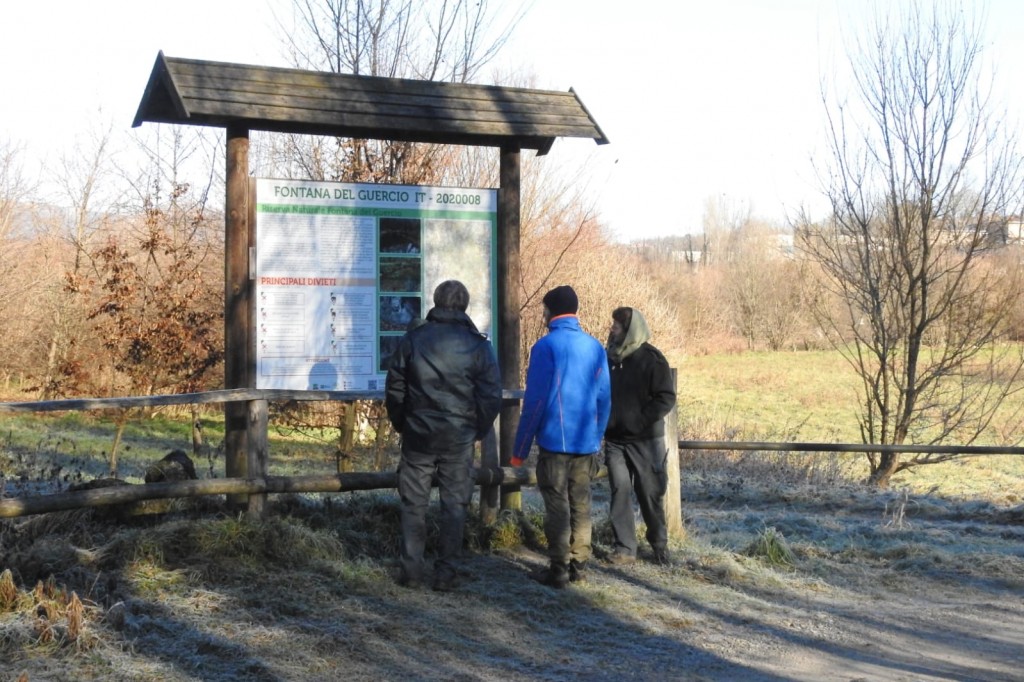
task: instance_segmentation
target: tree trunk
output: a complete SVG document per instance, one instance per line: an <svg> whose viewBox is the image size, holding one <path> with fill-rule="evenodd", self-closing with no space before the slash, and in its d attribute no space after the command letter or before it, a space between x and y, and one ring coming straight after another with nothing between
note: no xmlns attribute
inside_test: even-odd
<svg viewBox="0 0 1024 682"><path fill-rule="evenodd" d="M343 425L341 430L339 447L340 455L338 465L338 469L339 473L346 473L352 470L352 461L351 453L355 439L355 435L357 408L357 402L344 403Z"/></svg>
<svg viewBox="0 0 1024 682"><path fill-rule="evenodd" d="M888 488L891 477L897 469L901 456L897 453L881 453L877 464L872 462L870 474L867 483L878 488Z"/></svg>
<svg viewBox="0 0 1024 682"><path fill-rule="evenodd" d="M199 404L193 403L190 407L191 422L192 430L192 442L193 458L196 459L201 455L203 445L202 424L199 418Z"/></svg>
<svg viewBox="0 0 1024 682"><path fill-rule="evenodd" d="M41 384L39 395L39 400L45 400L51 398L50 389L56 364L57 342L57 334L56 330L51 338L47 359L46 370L45 375Z"/></svg>
<svg viewBox="0 0 1024 682"><path fill-rule="evenodd" d="M376 414L376 431L374 445L374 465L375 471L380 471L384 469L384 446L390 427L390 423L384 405L375 405L374 410Z"/></svg>
<svg viewBox="0 0 1024 682"><path fill-rule="evenodd" d="M116 430L114 439L109 456L109 471L111 477L118 478L118 457L119 449L128 418L128 411L124 410L119 413L116 422Z"/></svg>

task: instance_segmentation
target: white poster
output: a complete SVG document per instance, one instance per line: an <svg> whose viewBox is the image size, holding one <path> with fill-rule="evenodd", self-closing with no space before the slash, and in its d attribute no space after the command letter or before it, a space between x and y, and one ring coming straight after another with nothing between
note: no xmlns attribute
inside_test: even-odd
<svg viewBox="0 0 1024 682"><path fill-rule="evenodd" d="M257 388L304 390L382 390L388 359L412 321L427 315L434 287L445 279L459 279L470 289L470 316L482 332L492 336L494 315L494 273L497 190L258 179L256 198L256 336Z"/></svg>

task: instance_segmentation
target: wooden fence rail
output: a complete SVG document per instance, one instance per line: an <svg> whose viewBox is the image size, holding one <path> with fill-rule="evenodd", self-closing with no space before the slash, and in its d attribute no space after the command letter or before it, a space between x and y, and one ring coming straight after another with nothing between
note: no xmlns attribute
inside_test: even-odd
<svg viewBox="0 0 1024 682"><path fill-rule="evenodd" d="M231 389L194 393L139 397L95 398L26 402L0 402L0 412L28 412L121 409L190 404L211 404L242 401L332 401L347 402L363 400L383 401L383 391L298 391L263 389ZM905 445L779 442L704 441L680 440L677 447L688 450L766 451L815 452L898 453L988 455L1024 455L1024 447L1011 446ZM523 390L504 390L505 401L521 401Z"/></svg>
<svg viewBox="0 0 1024 682"><path fill-rule="evenodd" d="M132 397L69 399L45 401L0 403L0 412L30 412L123 409L191 404L212 404L245 401L329 401L348 402L366 400L383 401L384 391L300 391L265 389L228 389L193 393ZM522 391L505 391L505 399L521 399Z"/></svg>
<svg viewBox="0 0 1024 682"><path fill-rule="evenodd" d="M247 406L248 428L247 477L199 480L118 486L34 496L0 499L0 518L4 518L87 507L98 507L133 503L145 500L212 495L243 496L250 516L262 516L265 512L267 495L272 493L327 492L397 488L396 473L348 473L332 475L277 477L267 475L269 452L267 437L268 403L272 401L326 401L347 402L384 399L384 391L301 391L262 389L230 389L186 394L0 403L0 413L106 410L119 410L177 405L245 402ZM536 485L536 477L531 469L500 466L496 440L492 431L482 445L482 467L476 470L476 483L481 486L481 514L486 522L493 522L497 515L498 491L504 486ZM503 400L516 403L522 399L523 390L504 390Z"/></svg>
<svg viewBox="0 0 1024 682"><path fill-rule="evenodd" d="M45 495L0 499L0 518L4 518L89 507L99 507L139 502L144 500L215 495L247 495L249 515L260 516L265 512L266 495L277 493L322 493L395 488L398 480L395 473L351 473L281 477L267 475L267 404L271 401L331 401L384 400L383 391L300 391L253 389L232 389L197 393L136 397L102 398L0 403L0 412L29 412L125 409L190 404L211 404L243 401L247 403L250 427L249 477L198 480L118 486ZM900 453L978 455L1023 455L1024 447L1002 446L943 446L776 442L696 441L678 440L678 450L807 452ZM476 483L481 486L481 512L486 523L493 521L497 513L497 491L503 486L537 485L533 469L500 466L493 432L483 443L481 468L475 469ZM674 410L667 422L666 436L670 443L677 438ZM504 401L520 401L524 392L520 390L505 390ZM669 461L677 465L670 474L678 476L678 456ZM669 518L682 518L678 511L672 511Z"/></svg>
<svg viewBox="0 0 1024 682"><path fill-rule="evenodd" d="M279 477L273 476L257 479L229 478L152 483L140 485L126 485L16 498L0 499L0 518L5 518L67 510L129 504L147 500L234 494L252 495L274 493L324 493L397 488L397 474L393 472L369 472ZM493 469L475 469L476 483L480 485L499 486L503 484L536 485L536 478L533 470L525 468L500 467Z"/></svg>
<svg viewBox="0 0 1024 682"><path fill-rule="evenodd" d="M728 441L691 441L679 440L678 447L682 450L766 451L783 452L808 452L812 453L831 452L860 453L929 454L986 455L1024 455L1024 447L1010 446L919 445L818 443L808 442L750 442Z"/></svg>

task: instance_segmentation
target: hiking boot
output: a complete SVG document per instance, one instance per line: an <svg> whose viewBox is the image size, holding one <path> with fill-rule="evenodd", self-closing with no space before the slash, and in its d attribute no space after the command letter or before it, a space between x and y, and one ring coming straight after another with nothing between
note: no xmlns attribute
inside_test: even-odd
<svg viewBox="0 0 1024 682"><path fill-rule="evenodd" d="M402 572L398 578L397 583L399 585L411 589L419 589L422 585L421 579L417 577L412 577Z"/></svg>
<svg viewBox="0 0 1024 682"><path fill-rule="evenodd" d="M567 566L563 563L552 562L549 567L538 570L530 574L530 578L543 585L557 589L561 589L567 586L570 581L569 571Z"/></svg>
<svg viewBox="0 0 1024 682"><path fill-rule="evenodd" d="M636 562L636 558L634 555L622 552L614 552L608 559L609 563L616 566L622 566L634 563Z"/></svg>
<svg viewBox="0 0 1024 682"><path fill-rule="evenodd" d="M652 561L656 564L661 565L668 565L670 562L670 554L668 548L654 548Z"/></svg>
<svg viewBox="0 0 1024 682"><path fill-rule="evenodd" d="M569 566L569 581L573 583L581 583L586 581L586 562L582 562L575 560L571 560Z"/></svg>

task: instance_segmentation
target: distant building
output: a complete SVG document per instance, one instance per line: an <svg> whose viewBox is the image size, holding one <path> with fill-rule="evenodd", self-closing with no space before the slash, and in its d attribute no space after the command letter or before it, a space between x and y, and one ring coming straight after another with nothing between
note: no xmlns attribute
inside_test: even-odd
<svg viewBox="0 0 1024 682"><path fill-rule="evenodd" d="M1005 231L1006 239L1006 243L1011 244L1021 244L1024 240L1024 220L1018 216L1012 216L1007 219Z"/></svg>
<svg viewBox="0 0 1024 682"><path fill-rule="evenodd" d="M686 263L693 265L701 264L702 250L674 250L670 252L670 259L675 262Z"/></svg>
<svg viewBox="0 0 1024 682"><path fill-rule="evenodd" d="M793 256L795 248L794 241L794 235L791 233L780 233L776 235L777 241L777 245L781 253L785 256Z"/></svg>

